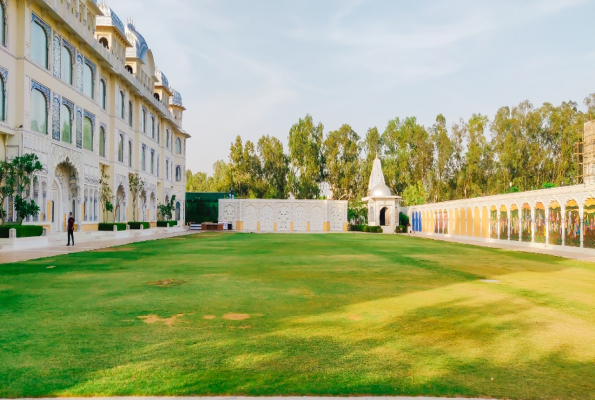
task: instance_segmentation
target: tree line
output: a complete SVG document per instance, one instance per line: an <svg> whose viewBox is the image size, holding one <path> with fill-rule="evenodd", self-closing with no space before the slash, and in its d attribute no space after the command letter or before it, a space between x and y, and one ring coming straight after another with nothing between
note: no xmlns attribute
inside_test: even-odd
<svg viewBox="0 0 595 400"><path fill-rule="evenodd" d="M342 200L358 200L366 196L368 180L375 157L380 156L387 184L394 194L402 195L405 205L452 200L577 183L580 165L575 149L583 137L584 124L595 117L595 93L584 99L585 110L581 110L576 102L568 101L556 106L548 102L536 108L528 101L524 101L513 107L501 107L492 118L479 114L449 124L441 113L437 116L433 125L427 127L420 124L415 117L396 118L388 122L383 132L372 126L362 137L347 124L325 134L323 125L307 115L292 126L289 132L287 152L277 138L265 134L255 143L237 136L230 149L229 161L216 161L213 174L187 172L187 192L227 192L232 188L238 198L286 198L291 195L298 199L320 198L322 185L326 184L332 191L332 198Z"/></svg>

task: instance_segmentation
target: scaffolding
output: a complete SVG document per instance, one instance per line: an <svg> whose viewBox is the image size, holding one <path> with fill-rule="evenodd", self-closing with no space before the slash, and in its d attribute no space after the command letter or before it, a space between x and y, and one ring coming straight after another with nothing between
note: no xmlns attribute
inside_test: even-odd
<svg viewBox="0 0 595 400"><path fill-rule="evenodd" d="M590 121L585 124L583 141L576 144L575 147L575 154L578 165L577 183L595 183L595 121Z"/></svg>

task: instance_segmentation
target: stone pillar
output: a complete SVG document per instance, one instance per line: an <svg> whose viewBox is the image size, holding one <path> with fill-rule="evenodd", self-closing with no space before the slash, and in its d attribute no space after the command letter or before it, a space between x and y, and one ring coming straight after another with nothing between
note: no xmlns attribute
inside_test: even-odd
<svg viewBox="0 0 595 400"><path fill-rule="evenodd" d="M561 205L561 230L562 246L565 246L565 239L567 228L566 224L567 224L565 212L565 205Z"/></svg>
<svg viewBox="0 0 595 400"><path fill-rule="evenodd" d="M83 217L82 212L83 214L83 203L81 199L82 198L77 198L76 204L77 210L77 214L78 224L77 231L81 231L82 229L82 225Z"/></svg>
<svg viewBox="0 0 595 400"><path fill-rule="evenodd" d="M535 206L531 208L531 220L530 224L531 228L531 243L534 243L535 241L535 232L536 228L535 217Z"/></svg>
<svg viewBox="0 0 595 400"><path fill-rule="evenodd" d="M546 208L545 209L545 229L546 237L545 239L546 245L549 244L549 232L550 228L549 213L549 207L548 207Z"/></svg>
<svg viewBox="0 0 595 400"><path fill-rule="evenodd" d="M507 240L510 241L511 235L511 229L512 213L511 208L508 209L507 218L507 232L508 236Z"/></svg>
<svg viewBox="0 0 595 400"><path fill-rule="evenodd" d="M584 221L584 213L583 206L579 206L579 211L580 231L580 248L584 248L584 226L585 228Z"/></svg>

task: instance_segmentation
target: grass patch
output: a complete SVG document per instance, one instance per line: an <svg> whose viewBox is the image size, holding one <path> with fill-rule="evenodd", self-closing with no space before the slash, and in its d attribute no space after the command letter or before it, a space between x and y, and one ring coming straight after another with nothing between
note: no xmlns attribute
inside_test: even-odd
<svg viewBox="0 0 595 400"><path fill-rule="evenodd" d="M123 247L0 266L0 397L174 395L421 395L533 399L595 399L595 264L538 255L399 236L367 235L270 235L213 233L131 244Z"/></svg>

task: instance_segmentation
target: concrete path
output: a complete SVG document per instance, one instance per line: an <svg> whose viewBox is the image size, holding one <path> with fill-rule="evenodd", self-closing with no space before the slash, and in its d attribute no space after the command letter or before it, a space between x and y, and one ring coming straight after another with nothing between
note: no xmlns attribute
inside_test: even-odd
<svg viewBox="0 0 595 400"><path fill-rule="evenodd" d="M286 396L258 397L236 396L206 397L193 397L186 396L182 397L93 397L92 400L351 400L355 399L360 400L461 400L462 398L430 397L403 397L383 396L373 397L369 396L339 397L308 397ZM0 399L1 400L57 400L52 398L37 398L35 399ZM68 398L68 400L90 400L87 398ZM484 400L486 399L472 398L464 398L467 400Z"/></svg>
<svg viewBox="0 0 595 400"><path fill-rule="evenodd" d="M496 242L487 242L459 237L430 236L423 234L408 234L408 236L416 237L424 239L441 241L465 244L483 247L496 248L513 251L526 252L531 253L548 255L558 257L590 262L595 262L595 255L585 254L549 248L545 249L519 246Z"/></svg>
<svg viewBox="0 0 595 400"><path fill-rule="evenodd" d="M53 238L50 239L50 247L22 250L0 253L0 264L18 262L75 253L125 245L131 243L142 242L147 241L164 239L179 236L200 233L196 231L184 231L184 232L157 234L149 236L144 236L132 238L94 241L84 241L74 246L66 247L66 233L63 234L63 244ZM75 232L75 241L78 235Z"/></svg>

